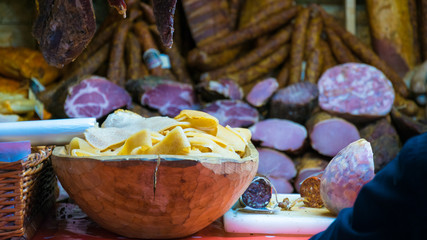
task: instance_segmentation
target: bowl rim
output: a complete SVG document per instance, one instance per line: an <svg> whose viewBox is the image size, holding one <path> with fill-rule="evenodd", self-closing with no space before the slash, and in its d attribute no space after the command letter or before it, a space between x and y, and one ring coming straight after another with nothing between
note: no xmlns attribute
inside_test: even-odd
<svg viewBox="0 0 427 240"><path fill-rule="evenodd" d="M160 159L163 161L181 161L185 160L196 161L207 163L234 162L240 163L254 160L258 161L259 156L258 152L252 142L248 142L245 157L238 159L229 158L221 157L206 157L187 155L178 155L156 154L128 155L97 156L72 156L65 154L65 146L57 146L53 149L52 156L53 158L58 157L68 159L78 159L93 160L109 162L116 162L132 160L141 161L156 161Z"/></svg>

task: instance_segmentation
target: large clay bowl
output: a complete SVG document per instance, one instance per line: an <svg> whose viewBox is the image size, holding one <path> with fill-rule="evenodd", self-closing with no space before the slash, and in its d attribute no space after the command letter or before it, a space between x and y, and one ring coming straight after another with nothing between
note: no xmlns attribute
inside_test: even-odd
<svg viewBox="0 0 427 240"><path fill-rule="evenodd" d="M177 238L190 235L202 229L223 215L238 200L255 176L258 166L258 152L251 143L243 161L221 158L208 158L202 159L189 156L165 155L142 155L98 157L72 157L65 155L64 147L55 148L52 155L52 161L54 169L61 183L70 196L89 217L104 228L123 236L137 238Z"/></svg>

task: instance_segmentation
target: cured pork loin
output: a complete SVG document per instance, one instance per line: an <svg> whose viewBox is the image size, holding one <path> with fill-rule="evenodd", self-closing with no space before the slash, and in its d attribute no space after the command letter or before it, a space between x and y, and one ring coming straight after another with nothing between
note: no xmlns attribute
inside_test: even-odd
<svg viewBox="0 0 427 240"><path fill-rule="evenodd" d="M220 124L224 126L228 125L232 127L247 127L252 125L259 121L259 114L257 110L248 104L240 100L217 100L205 106L204 111L213 116L217 118Z"/></svg>
<svg viewBox="0 0 427 240"><path fill-rule="evenodd" d="M56 99L49 105L54 116L55 117L94 117L98 119L107 115L114 110L125 107L130 107L132 102L131 97L123 88L100 76L90 76L73 82L69 81L70 84L65 84L55 92L51 99Z"/></svg>
<svg viewBox="0 0 427 240"><path fill-rule="evenodd" d="M304 148L307 137L307 132L306 128L302 125L295 122L283 119L274 119L272 118L261 121L250 127L252 134L252 141L256 142L260 142L260 146L269 147L281 151L286 151L292 153L298 152Z"/></svg>
<svg viewBox="0 0 427 240"><path fill-rule="evenodd" d="M278 88L279 84L275 78L267 78L260 81L251 89L251 90L246 97L247 102L248 102L253 106L257 107L261 107L268 103L268 102L270 98Z"/></svg>
<svg viewBox="0 0 427 240"><path fill-rule="evenodd" d="M75 0L71 1L65 0L36 0L37 4L37 17L33 25L32 33L39 45L44 57L49 64L56 67L61 68L75 60L89 44L95 34L96 28L95 14L93 6L92 0ZM153 6L154 16L161 40L163 45L168 48L172 48L174 27L173 27L176 4L177 0L153 0ZM109 4L125 17L127 8L125 0L108 0Z"/></svg>
<svg viewBox="0 0 427 240"><path fill-rule="evenodd" d="M139 80L129 80L126 84L126 88L132 95L135 102L139 102L141 105L152 109L156 109L162 115L173 117L179 114L181 110L188 109L197 109L198 107L194 90L191 84L177 82L172 80L164 79L160 77L147 77Z"/></svg>
<svg viewBox="0 0 427 240"><path fill-rule="evenodd" d="M334 117L324 112L319 112L312 116L307 122L307 127L309 134L310 141L312 148L322 155L332 157L336 155L339 151L352 142L360 138L359 132L355 125L341 118Z"/></svg>
<svg viewBox="0 0 427 240"><path fill-rule="evenodd" d="M297 172L294 164L291 158L282 152L267 148L257 148L259 155L259 162L258 173L265 176L269 178L278 193L292 193L294 189L293 188L289 181L295 177Z"/></svg>
<svg viewBox="0 0 427 240"><path fill-rule="evenodd" d="M174 23L174 17L176 6L177 0L153 0L153 9L156 21L157 28L160 34L160 37L163 45L168 48L171 48L173 43Z"/></svg>

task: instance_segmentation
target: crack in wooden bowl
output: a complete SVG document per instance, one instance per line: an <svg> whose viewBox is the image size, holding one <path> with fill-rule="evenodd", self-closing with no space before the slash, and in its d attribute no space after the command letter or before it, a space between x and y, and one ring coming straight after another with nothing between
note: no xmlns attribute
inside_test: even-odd
<svg viewBox="0 0 427 240"><path fill-rule="evenodd" d="M185 237L202 229L220 217L230 209L247 188L257 172L258 164L258 152L250 143L246 150L245 157L240 160L214 157L203 158L191 156L167 155L139 155L117 156L75 157L67 155L64 147L55 147L52 156L52 163L59 180L70 196L89 217L105 229L127 237L138 238L150 238L163 239Z"/></svg>

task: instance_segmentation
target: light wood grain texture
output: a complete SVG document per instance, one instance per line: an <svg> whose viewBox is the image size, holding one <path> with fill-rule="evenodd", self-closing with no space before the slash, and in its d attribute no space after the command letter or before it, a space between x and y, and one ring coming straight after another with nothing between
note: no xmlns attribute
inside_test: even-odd
<svg viewBox="0 0 427 240"><path fill-rule="evenodd" d="M348 31L353 34L356 35L356 0L345 0L346 27L347 31Z"/></svg>
<svg viewBox="0 0 427 240"><path fill-rule="evenodd" d="M157 155L116 156L110 157L72 157L60 154L65 148L59 147L54 150L52 161L56 173L61 183L70 196L89 217L106 229L126 237L166 239L188 236L202 229L223 215L238 199L248 186L255 175L258 167L258 153L251 143L242 162L231 159L207 158L203 161L194 157L182 156L161 155L159 166Z"/></svg>

